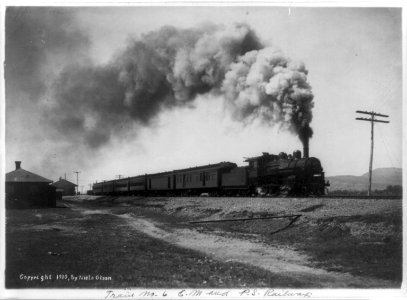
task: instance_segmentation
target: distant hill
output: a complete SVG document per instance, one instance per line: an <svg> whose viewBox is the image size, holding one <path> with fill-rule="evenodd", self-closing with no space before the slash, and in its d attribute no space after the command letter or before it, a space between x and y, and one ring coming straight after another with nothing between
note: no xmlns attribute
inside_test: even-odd
<svg viewBox="0 0 407 300"><path fill-rule="evenodd" d="M347 175L343 175L327 177L326 179L330 181L330 186L329 188L331 191L336 190L351 190L358 191L367 190L368 186L369 174L368 172L360 176ZM402 185L402 168L379 168L372 171L372 190L381 190L385 189L389 185Z"/></svg>

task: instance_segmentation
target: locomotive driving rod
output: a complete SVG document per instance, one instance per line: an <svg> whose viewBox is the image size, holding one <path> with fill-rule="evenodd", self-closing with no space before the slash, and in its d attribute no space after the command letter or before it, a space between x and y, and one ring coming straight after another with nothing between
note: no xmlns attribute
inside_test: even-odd
<svg viewBox="0 0 407 300"><path fill-rule="evenodd" d="M225 222L246 221L257 220L268 219L287 218L293 218L294 220L293 222L301 216L303 215L298 214L300 215L291 215L273 216L263 217L253 218L249 218L231 219L216 220L198 221L190 221L189 223L206 223Z"/></svg>

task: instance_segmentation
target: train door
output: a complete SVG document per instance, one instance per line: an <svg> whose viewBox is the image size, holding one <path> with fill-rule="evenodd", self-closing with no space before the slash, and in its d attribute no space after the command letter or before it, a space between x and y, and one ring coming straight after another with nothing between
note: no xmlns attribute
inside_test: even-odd
<svg viewBox="0 0 407 300"><path fill-rule="evenodd" d="M172 187L175 191L176 187L176 178L177 178L175 174L173 176L173 183Z"/></svg>
<svg viewBox="0 0 407 300"><path fill-rule="evenodd" d="M183 179L182 186L185 187L186 183L186 176L184 173L182 179Z"/></svg>
<svg viewBox="0 0 407 300"><path fill-rule="evenodd" d="M205 176L206 178L206 173L204 172L203 171L202 176L203 180L202 178L203 182L203 187L207 186L206 185L206 180Z"/></svg>

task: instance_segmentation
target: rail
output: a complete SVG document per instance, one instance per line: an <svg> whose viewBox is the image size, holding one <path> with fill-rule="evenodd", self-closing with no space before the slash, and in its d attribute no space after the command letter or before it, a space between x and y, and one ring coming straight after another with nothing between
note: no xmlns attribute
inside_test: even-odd
<svg viewBox="0 0 407 300"><path fill-rule="evenodd" d="M401 195L394 196L384 195L373 195L369 196L365 195L349 195L331 194L329 195L325 195L317 197L320 198L337 198L356 199L379 199L398 200L403 198L403 196Z"/></svg>
<svg viewBox="0 0 407 300"><path fill-rule="evenodd" d="M192 221L188 222L191 224L204 223L226 222L247 221L259 220L268 219L287 218L297 218L301 216L302 215L283 215L281 216L270 216L264 217L246 218L230 219L212 220L196 221Z"/></svg>
<svg viewBox="0 0 407 300"><path fill-rule="evenodd" d="M289 224L285 226L274 231L270 232L270 235L280 232L288 228L302 216L301 214L297 214L293 215L289 215L273 216L262 217L248 218L228 219L212 220L196 221L192 221L188 222L191 224L208 223L233 222L246 221L251 221L269 219L277 219L286 218L290 220Z"/></svg>

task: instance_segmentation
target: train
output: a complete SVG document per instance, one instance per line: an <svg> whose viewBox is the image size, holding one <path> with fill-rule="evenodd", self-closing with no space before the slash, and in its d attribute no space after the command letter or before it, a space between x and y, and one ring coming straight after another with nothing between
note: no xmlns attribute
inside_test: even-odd
<svg viewBox="0 0 407 300"><path fill-rule="evenodd" d="M261 195L278 196L319 196L325 194L326 186L330 184L325 181L324 172L320 160L314 157L301 156L301 151L295 150L292 155L282 152L277 155L264 152L259 156L246 158L247 165L239 166L232 162L224 162L158 173L141 175L94 183L91 191L95 195L119 195L162 196L257 196Z"/></svg>

